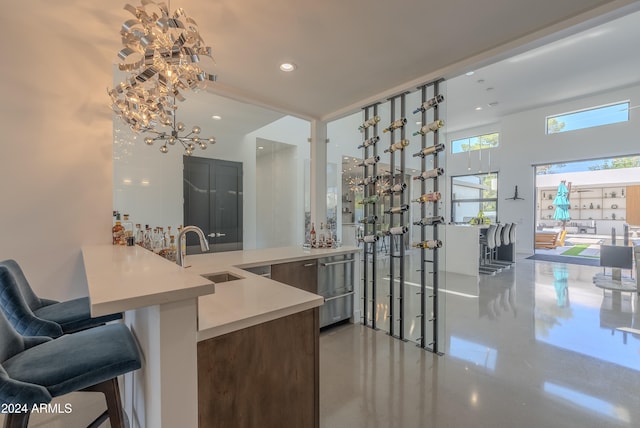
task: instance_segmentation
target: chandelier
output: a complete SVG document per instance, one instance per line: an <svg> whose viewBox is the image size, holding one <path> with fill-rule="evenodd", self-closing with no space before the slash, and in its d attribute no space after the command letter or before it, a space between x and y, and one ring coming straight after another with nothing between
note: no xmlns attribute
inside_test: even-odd
<svg viewBox="0 0 640 428"><path fill-rule="evenodd" d="M201 128L199 126L195 126L186 134L180 137L180 133L186 130L184 123L180 122L176 122L176 118L174 114L171 126L171 131L167 132L159 131L155 129L147 129L146 132L156 134L156 137L147 136L144 140L147 145L153 145L155 141L163 142L159 150L163 153L168 153L168 145L175 145L177 142L181 143L185 151L185 156L191 156L197 145L203 150L207 149L207 144L215 144L216 141L214 137L204 138L200 137Z"/></svg>
<svg viewBox="0 0 640 428"><path fill-rule="evenodd" d="M198 89L207 82L216 80L216 76L205 72L198 64L202 55L211 58L211 48L205 45L195 21L180 8L170 14L169 9L165 3L157 3L152 0L141 0L141 6L125 5L125 9L135 17L123 22L121 32L123 48L117 53L121 61L118 65L120 70L131 73L127 78L108 91L113 111L136 132L145 131L160 134L155 129L158 124L173 127L172 135L178 130L175 124L175 100L184 101L183 91ZM192 144L198 143L191 139Z"/></svg>

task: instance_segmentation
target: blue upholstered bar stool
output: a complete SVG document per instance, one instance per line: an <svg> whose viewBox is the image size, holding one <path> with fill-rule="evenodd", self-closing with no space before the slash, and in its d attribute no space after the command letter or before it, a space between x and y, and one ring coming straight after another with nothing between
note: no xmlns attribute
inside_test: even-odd
<svg viewBox="0 0 640 428"><path fill-rule="evenodd" d="M57 397L76 391L92 391L104 393L107 403L107 410L93 421L90 427L97 427L109 418L112 428L126 428L118 387L117 376L139 369L141 365L140 353L131 333L125 325L119 323L101 326L57 338L21 336L0 311L0 405L11 412L5 415L4 428L27 428L32 407L50 403L53 397Z"/></svg>
<svg viewBox="0 0 640 428"><path fill-rule="evenodd" d="M15 260L0 261L0 305L6 316L20 334L32 336L47 336L55 338L67 333L71 333L104 324L108 322L122 318L122 314L118 313L99 317L92 318L90 314L90 304L88 298L80 298L61 302L40 298L36 295L30 286L21 268Z"/></svg>

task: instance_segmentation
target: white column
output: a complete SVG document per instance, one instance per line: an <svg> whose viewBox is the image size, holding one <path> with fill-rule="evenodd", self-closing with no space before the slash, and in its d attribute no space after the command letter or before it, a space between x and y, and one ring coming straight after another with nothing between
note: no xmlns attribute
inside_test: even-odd
<svg viewBox="0 0 640 428"><path fill-rule="evenodd" d="M327 204L326 200L327 190L327 176L326 172L327 166L327 123L312 119L311 124L310 151L310 182L311 222L315 223L316 230L318 229L320 222L326 223L327 218Z"/></svg>

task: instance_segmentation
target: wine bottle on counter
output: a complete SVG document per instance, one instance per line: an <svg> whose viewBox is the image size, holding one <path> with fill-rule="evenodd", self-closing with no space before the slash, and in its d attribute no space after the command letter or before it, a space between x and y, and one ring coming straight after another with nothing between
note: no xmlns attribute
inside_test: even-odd
<svg viewBox="0 0 640 428"><path fill-rule="evenodd" d="M433 154L444 150L445 146L442 143L427 147L421 150L420 152L413 154L413 157L419 157L424 158L425 156Z"/></svg>
<svg viewBox="0 0 640 428"><path fill-rule="evenodd" d="M415 110L414 109L413 114L417 114L417 113L426 111L436 106L440 103L444 101L444 96L442 95L438 95L426 101L419 107Z"/></svg>
<svg viewBox="0 0 640 428"><path fill-rule="evenodd" d="M434 132L444 126L444 121L442 120L437 120L429 124L422 126L421 129L413 133L413 136L421 135L425 135L430 132Z"/></svg>
<svg viewBox="0 0 640 428"><path fill-rule="evenodd" d="M326 242L326 239L324 229L324 225L322 221L321 223L318 236L318 247L324 247Z"/></svg>
<svg viewBox="0 0 640 428"><path fill-rule="evenodd" d="M433 192L425 194L421 195L418 199L412 200L412 202L424 203L429 202L435 202L440 200L441 198L441 193L439 192Z"/></svg>
<svg viewBox="0 0 640 428"><path fill-rule="evenodd" d="M404 183L398 183L394 185L391 185L383 189L382 192L384 194L395 194L403 192L406 188L408 186Z"/></svg>
<svg viewBox="0 0 640 428"><path fill-rule="evenodd" d="M378 219L377 215L372 215L359 220L359 223L366 224L371 224L376 223Z"/></svg>
<svg viewBox="0 0 640 428"><path fill-rule="evenodd" d="M396 227L392 227L387 230L382 232L385 235L402 235L408 232L409 228L406 226L398 226Z"/></svg>
<svg viewBox="0 0 640 428"><path fill-rule="evenodd" d="M409 140L403 139L391 145L386 149L385 148L384 153L391 153L396 151L397 150L401 150L405 147L409 145Z"/></svg>
<svg viewBox="0 0 640 428"><path fill-rule="evenodd" d="M438 240L426 240L428 241L424 241L412 244L412 247L416 248L433 249L442 247L442 241Z"/></svg>
<svg viewBox="0 0 640 428"><path fill-rule="evenodd" d="M409 205L405 204L402 205L397 207L393 207L385 211L386 214L396 214L404 212L409 210Z"/></svg>
<svg viewBox="0 0 640 428"><path fill-rule="evenodd" d="M380 178L380 176L370 176L359 180L358 185L360 185L364 186L376 183Z"/></svg>
<svg viewBox="0 0 640 428"><path fill-rule="evenodd" d="M315 230L314 223L311 223L310 238L310 244L313 246L315 246L317 241L317 235Z"/></svg>
<svg viewBox="0 0 640 428"><path fill-rule="evenodd" d="M413 177L413 180L419 180L423 181L430 178L435 178L443 174L444 172L443 168L436 168L434 169L425 171L420 174L420 175Z"/></svg>
<svg viewBox="0 0 640 428"><path fill-rule="evenodd" d="M380 138L379 136L374 136L376 137L372 137L366 140L360 145L359 144L358 149L365 148L373 145L378 142Z"/></svg>
<svg viewBox="0 0 640 428"><path fill-rule="evenodd" d="M393 122L386 128L382 131L385 133L389 132L402 127L406 124L407 120L406 118L402 118L397 120Z"/></svg>
<svg viewBox="0 0 640 428"><path fill-rule="evenodd" d="M380 156L373 156L369 158L358 164L357 166L370 166L375 164L380 161Z"/></svg>
<svg viewBox="0 0 640 428"><path fill-rule="evenodd" d="M361 125L360 125L358 129L362 132L366 129L376 124L380 121L380 117L377 115L372 117L367 120Z"/></svg>
<svg viewBox="0 0 640 428"><path fill-rule="evenodd" d="M414 225L421 226L431 225L444 223L444 218L441 216L433 216L431 217L425 217L413 223Z"/></svg>
<svg viewBox="0 0 640 428"><path fill-rule="evenodd" d="M374 243L379 240L379 235L375 234L373 235L367 235L362 238L362 241L366 243Z"/></svg>

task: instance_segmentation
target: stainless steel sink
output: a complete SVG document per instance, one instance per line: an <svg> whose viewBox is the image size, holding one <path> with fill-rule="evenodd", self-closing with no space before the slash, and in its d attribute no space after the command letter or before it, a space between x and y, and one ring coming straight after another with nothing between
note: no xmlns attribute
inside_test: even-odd
<svg viewBox="0 0 640 428"><path fill-rule="evenodd" d="M245 278L230 272L216 272L218 273L203 274L201 276L215 283L219 283L232 281L241 279Z"/></svg>

